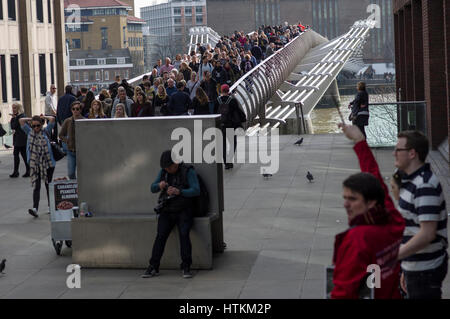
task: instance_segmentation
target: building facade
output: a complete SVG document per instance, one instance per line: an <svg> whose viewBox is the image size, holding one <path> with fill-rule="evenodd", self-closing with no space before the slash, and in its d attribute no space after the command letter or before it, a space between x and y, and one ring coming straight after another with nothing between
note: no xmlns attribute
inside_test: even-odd
<svg viewBox="0 0 450 319"><path fill-rule="evenodd" d="M450 133L450 9L450 1L446 0L394 0L393 5L395 30L397 98L402 101L427 101L427 130L433 149L440 148L450 162L448 152L449 146L448 137Z"/></svg>
<svg viewBox="0 0 450 319"><path fill-rule="evenodd" d="M45 103L45 96L51 84L55 84L60 94L64 91L64 86L66 82L64 39L63 9L61 1L49 0L32 0L28 1L16 0L0 0L0 32L2 36L0 43L0 70L1 74L0 85L0 109L2 113L1 124L9 123L12 103L19 102L24 106L25 112L28 116L44 113Z"/></svg>
<svg viewBox="0 0 450 319"><path fill-rule="evenodd" d="M301 21L305 25L309 25L316 31L330 40L348 31L355 21L371 17L378 22L376 28L371 31L371 35L364 49L364 58L367 63L388 62L394 62L394 46L392 4L392 0L361 0L357 1L351 0L231 0L227 1L213 0L207 0L209 26L221 35L228 35L236 30L243 31L247 33L253 31L262 25L279 25L284 23L295 24Z"/></svg>
<svg viewBox="0 0 450 319"><path fill-rule="evenodd" d="M128 14L133 10L132 1L106 0L65 0L65 22L66 38L70 59L70 82L77 86L87 84L95 90L105 87L105 83L114 79L114 75L119 74L128 79L141 75L144 71L144 42L142 29L146 22ZM103 54L103 58L97 58ZM131 71L129 66L131 63Z"/></svg>
<svg viewBox="0 0 450 319"><path fill-rule="evenodd" d="M149 38L150 42L153 38L156 42L148 44L150 48L149 59L150 63L154 65L157 59L163 59L166 57L174 58L178 53L187 53L187 47L189 43L189 28L196 26L207 26L206 0L168 0L168 2L141 8L141 18L147 22Z"/></svg>

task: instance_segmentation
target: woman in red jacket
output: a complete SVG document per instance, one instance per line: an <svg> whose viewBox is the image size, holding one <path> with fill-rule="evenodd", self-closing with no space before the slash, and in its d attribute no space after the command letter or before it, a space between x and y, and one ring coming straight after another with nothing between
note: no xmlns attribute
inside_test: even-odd
<svg viewBox="0 0 450 319"><path fill-rule="evenodd" d="M400 266L397 260L398 251L402 238L405 225L404 220L396 208L383 181L376 161L361 131L355 126L340 125L347 137L355 142L354 150L357 155L362 173L354 174L344 181L343 188L344 206L347 212L350 229L336 236L333 259L334 268L333 279L334 286L331 294L331 298L359 298L359 293L362 285L366 285L366 277L371 274L367 271L369 265L376 265L380 267L381 273L380 287L375 288L375 299L389 299L401 297L399 289Z"/></svg>

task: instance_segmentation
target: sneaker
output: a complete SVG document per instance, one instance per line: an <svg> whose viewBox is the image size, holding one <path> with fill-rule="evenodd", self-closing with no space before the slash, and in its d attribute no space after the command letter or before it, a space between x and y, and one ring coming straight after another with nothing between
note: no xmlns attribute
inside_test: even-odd
<svg viewBox="0 0 450 319"><path fill-rule="evenodd" d="M34 207L33 209L29 209L28 212L29 214L36 218L38 217L37 211Z"/></svg>
<svg viewBox="0 0 450 319"><path fill-rule="evenodd" d="M144 278L150 278L155 276L159 276L159 271L157 270L152 266L148 266L148 267L145 272L141 277Z"/></svg>
<svg viewBox="0 0 450 319"><path fill-rule="evenodd" d="M182 272L182 277L186 279L191 278L193 277L192 272L191 274L190 268L184 268Z"/></svg>
<svg viewBox="0 0 450 319"><path fill-rule="evenodd" d="M234 165L231 163L225 163L225 168L226 170L233 169Z"/></svg>
<svg viewBox="0 0 450 319"><path fill-rule="evenodd" d="M15 178L19 177L19 173L17 172L15 172L10 175L8 176L11 178Z"/></svg>
<svg viewBox="0 0 450 319"><path fill-rule="evenodd" d="M29 172L27 172L23 175L21 176L24 178L30 177L30 176Z"/></svg>

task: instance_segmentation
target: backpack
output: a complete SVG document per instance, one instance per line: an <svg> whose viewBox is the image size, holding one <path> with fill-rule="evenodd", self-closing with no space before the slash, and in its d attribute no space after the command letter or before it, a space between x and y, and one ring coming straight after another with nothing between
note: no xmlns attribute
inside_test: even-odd
<svg viewBox="0 0 450 319"><path fill-rule="evenodd" d="M249 60L250 61L246 61L244 68L245 73L249 72L253 67L251 61Z"/></svg>
<svg viewBox="0 0 450 319"><path fill-rule="evenodd" d="M228 121L229 109L229 104L231 101L231 97L230 95L224 104L220 96L217 99L219 104L218 111L220 115L221 113L221 119L222 123L226 123Z"/></svg>

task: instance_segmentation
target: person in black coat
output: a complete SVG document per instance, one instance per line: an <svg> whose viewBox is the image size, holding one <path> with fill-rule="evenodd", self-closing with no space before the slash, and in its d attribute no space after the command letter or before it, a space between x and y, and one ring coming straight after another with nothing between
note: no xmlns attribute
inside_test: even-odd
<svg viewBox="0 0 450 319"><path fill-rule="evenodd" d="M61 126L65 120L66 119L72 116L71 106L72 104L76 99L76 98L72 93L72 86L69 85L65 87L65 95L61 97L58 101L57 110L57 121Z"/></svg>
<svg viewBox="0 0 450 319"><path fill-rule="evenodd" d="M210 113L208 97L205 92L201 87L198 87L196 91L196 95L193 99L193 103L194 115L209 115Z"/></svg>
<svg viewBox="0 0 450 319"><path fill-rule="evenodd" d="M212 77L211 72L207 71L205 71L205 79L201 82L200 86L205 92L208 95L209 101L210 114L214 113L214 103L218 96L217 87L217 83Z"/></svg>
<svg viewBox="0 0 450 319"><path fill-rule="evenodd" d="M349 108L351 108L351 114L349 120L351 120L353 124L359 128L366 138L365 126L368 126L369 116L369 96L366 90L366 84L363 82L359 82L357 85L358 92L354 100L349 104Z"/></svg>
<svg viewBox="0 0 450 319"><path fill-rule="evenodd" d="M192 102L189 95L184 90L185 87L183 81L181 81L177 83L177 92L172 95L168 104L168 106L169 114L177 116L178 115L182 115L186 114L191 107Z"/></svg>
<svg viewBox="0 0 450 319"><path fill-rule="evenodd" d="M20 160L19 155L21 155L26 167L26 172L23 177L30 177L30 169L29 165L27 161L26 149L27 141L27 136L20 126L19 121L21 118L25 117L23 106L19 103L14 103L12 106L13 113L11 114L12 118L10 124L12 130L14 130L13 141L14 150L13 154L14 158L14 168L13 173L8 177L13 178L17 178L19 175L19 170Z"/></svg>
<svg viewBox="0 0 450 319"><path fill-rule="evenodd" d="M131 107L131 117L149 117L154 116L154 109L151 102L149 102L147 97L145 93L141 91L137 93L137 102L132 104Z"/></svg>

